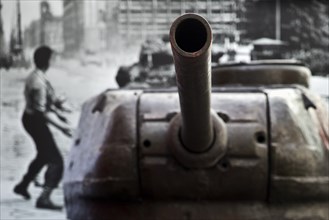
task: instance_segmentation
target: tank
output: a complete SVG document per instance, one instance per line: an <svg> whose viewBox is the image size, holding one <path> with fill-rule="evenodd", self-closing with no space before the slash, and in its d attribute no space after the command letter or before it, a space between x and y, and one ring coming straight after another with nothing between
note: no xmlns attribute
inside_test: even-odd
<svg viewBox="0 0 329 220"><path fill-rule="evenodd" d="M211 53L212 35L210 26L206 20L197 14L185 14L175 20L170 29L170 41L174 59L177 84L177 88L168 89L122 90L108 90L84 103L78 128L74 136L74 141L65 171L64 190L67 217L72 220L83 219L171 219L328 219L329 193L329 153L328 110L322 100L308 89L309 69L301 65L287 61L260 63L226 65L211 69Z"/></svg>
<svg viewBox="0 0 329 220"><path fill-rule="evenodd" d="M147 39L141 46L141 50L139 56L139 61L131 65L125 66L120 66L117 73L116 78L117 83L120 88L145 88L166 87L175 86L175 74L173 60L167 36L163 36L162 39L153 38L151 39Z"/></svg>
<svg viewBox="0 0 329 220"><path fill-rule="evenodd" d="M120 66L117 72L116 77L116 82L120 88L129 89L163 88L168 88L176 86L176 80L174 66L173 56L170 47L169 37L165 34L161 39L155 38L151 38L146 40L141 46L138 62L125 66ZM211 59L213 62L213 66L218 65L218 60L224 53L221 48L217 47L216 48L212 48Z"/></svg>

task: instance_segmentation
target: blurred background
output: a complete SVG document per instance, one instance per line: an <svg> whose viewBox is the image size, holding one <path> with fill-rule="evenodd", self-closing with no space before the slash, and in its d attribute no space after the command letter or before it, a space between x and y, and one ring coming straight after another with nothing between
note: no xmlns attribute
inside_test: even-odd
<svg viewBox="0 0 329 220"><path fill-rule="evenodd" d="M252 59L277 58L296 58L307 64L315 75L328 75L328 59L329 32L328 3L324 0L195 0L53 0L2 0L2 20L0 27L1 57L9 56L9 64L2 61L1 65L13 67L31 65L31 54L36 47L43 44L51 46L61 59L78 59L82 64L109 65L124 64L127 57L130 63L138 58L139 46L147 40L161 38L168 34L170 25L174 19L183 13L198 13L207 18L213 30L214 40L214 52L224 54L220 62L233 61L248 61ZM234 57L224 56L233 53ZM119 62L114 58L120 57Z"/></svg>
<svg viewBox="0 0 329 220"><path fill-rule="evenodd" d="M311 69L313 75L309 87L328 101L329 94L329 17L329 6L327 0L0 0L0 80L1 109L0 120L1 124L0 197L1 212L0 219L65 219L65 211L57 213L33 209L35 200L25 201L12 194L13 186L24 172L35 153L33 144L21 125L21 118L25 103L23 98L24 80L33 68L32 56L35 49L41 45L48 45L55 50L55 60L47 75L58 94L66 98L73 111L69 118L73 127L77 125L81 107L84 101L109 88L125 87L130 88L166 87L171 86L174 76L170 47L168 40L169 28L174 19L184 13L191 12L200 14L208 20L213 30L212 64L215 65L233 62L247 62L264 59L298 59ZM53 130L57 142L65 158L70 149L71 141L56 130ZM61 186L54 196L58 203L64 203ZM40 189L32 186L30 190L33 195L37 195Z"/></svg>

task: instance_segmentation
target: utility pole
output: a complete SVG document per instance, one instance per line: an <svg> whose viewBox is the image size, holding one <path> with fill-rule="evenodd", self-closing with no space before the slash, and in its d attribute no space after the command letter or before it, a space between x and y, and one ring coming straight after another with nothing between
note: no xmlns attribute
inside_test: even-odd
<svg viewBox="0 0 329 220"><path fill-rule="evenodd" d="M1 0L0 1L0 37L2 37L3 33L3 29L2 16L1 12L2 8L2 4Z"/></svg>
<svg viewBox="0 0 329 220"><path fill-rule="evenodd" d="M45 0L43 0L40 5L40 22L41 20L40 28L40 42L38 42L42 45L46 44L45 35L45 25L46 21L48 18L48 11L49 13L48 2Z"/></svg>
<svg viewBox="0 0 329 220"><path fill-rule="evenodd" d="M21 22L21 15L20 0L17 0L17 24L18 28L17 26L18 30L18 43L21 49L22 49L22 37Z"/></svg>
<svg viewBox="0 0 329 220"><path fill-rule="evenodd" d="M278 40L282 39L281 38L281 6L280 1L282 0L276 0L276 15L275 34L275 38Z"/></svg>
<svg viewBox="0 0 329 220"><path fill-rule="evenodd" d="M1 0L0 1L0 35L1 37L3 33L3 29L2 16L1 12L2 8L2 4Z"/></svg>
<svg viewBox="0 0 329 220"><path fill-rule="evenodd" d="M23 47L22 38L21 21L21 15L20 4L20 0L16 0L16 30L17 32L12 36L11 36L14 40L14 42L11 49L14 54L20 56L22 53Z"/></svg>
<svg viewBox="0 0 329 220"><path fill-rule="evenodd" d="M11 49L12 65L14 67L27 67L28 64L27 63L24 56L23 47L22 31L21 24L21 13L20 0L16 0L16 16L17 21L16 26L16 31L18 32L13 32L14 35L13 35L11 39L12 41Z"/></svg>
<svg viewBox="0 0 329 220"><path fill-rule="evenodd" d="M1 9L2 11L2 4L1 0L0 1L0 55L4 54L5 52L5 43L4 36L3 23Z"/></svg>

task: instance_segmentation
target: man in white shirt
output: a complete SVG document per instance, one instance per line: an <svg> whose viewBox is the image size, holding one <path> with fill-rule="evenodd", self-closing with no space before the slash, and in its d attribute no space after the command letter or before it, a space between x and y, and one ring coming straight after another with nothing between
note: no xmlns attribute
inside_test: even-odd
<svg viewBox="0 0 329 220"><path fill-rule="evenodd" d="M51 124L68 136L71 136L71 129L65 122L62 117L57 117L63 121L61 121L56 118L52 117L50 113L57 113L56 109L61 107L61 101L56 98L53 88L46 77L46 73L50 65L52 50L46 46L42 46L37 49L34 54L34 61L36 68L28 77L26 81L24 93L26 105L22 120L25 129L33 139L37 150L37 154L35 158L30 164L26 173L20 182L14 187L14 192L22 196L26 199L30 199L30 195L28 192L28 185L34 180L36 176L44 166L47 166L47 170L45 174L45 182L43 190L36 203L36 207L45 209L60 210L62 207L53 203L50 199L50 196L53 189L57 187L62 177L63 171L63 159L47 124Z"/></svg>

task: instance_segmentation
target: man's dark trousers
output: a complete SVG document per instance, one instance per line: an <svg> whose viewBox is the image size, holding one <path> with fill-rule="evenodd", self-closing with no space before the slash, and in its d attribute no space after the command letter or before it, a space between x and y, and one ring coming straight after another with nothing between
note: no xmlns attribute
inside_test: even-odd
<svg viewBox="0 0 329 220"><path fill-rule="evenodd" d="M44 186L52 188L56 188L62 177L63 173L63 160L61 155L57 147L53 137L49 129L42 113L34 113L32 114L24 113L22 119L23 125L25 129L30 135L34 141L37 151L37 155L35 159L29 165L27 173L25 174L21 183L27 186L31 182L45 165L47 165L47 170L45 176L45 182Z"/></svg>

